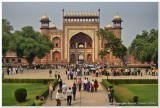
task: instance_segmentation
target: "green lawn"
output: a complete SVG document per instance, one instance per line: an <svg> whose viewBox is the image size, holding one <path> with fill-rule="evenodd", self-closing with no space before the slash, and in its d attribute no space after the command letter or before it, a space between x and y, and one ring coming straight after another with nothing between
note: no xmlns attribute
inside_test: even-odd
<svg viewBox="0 0 160 108"><path fill-rule="evenodd" d="M138 106L158 106L158 85L156 84L122 84L118 85L114 85L114 87L118 95L118 97L122 97L123 98L122 101L127 103L128 102L134 103L133 102L133 96L135 96L135 95L139 97ZM130 105L134 105L132 104L127 104Z"/></svg>
<svg viewBox="0 0 160 108"><path fill-rule="evenodd" d="M42 94L46 89L48 86L47 84L37 83L2 83L2 106L25 106L28 101L32 99L35 99L35 96L38 95ZM17 88L25 88L27 91L27 97L26 102L22 103L18 103L15 98L14 93Z"/></svg>

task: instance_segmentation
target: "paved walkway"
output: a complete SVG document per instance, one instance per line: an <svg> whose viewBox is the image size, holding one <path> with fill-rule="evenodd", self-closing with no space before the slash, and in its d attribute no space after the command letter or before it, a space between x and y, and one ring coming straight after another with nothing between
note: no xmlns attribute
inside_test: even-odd
<svg viewBox="0 0 160 108"><path fill-rule="evenodd" d="M81 92L77 91L76 95L76 99L74 102L72 99L72 106L111 106L109 102L107 96L108 96L107 92L100 83L99 86L99 87L97 92L90 93L82 90ZM47 69L41 70L36 70L30 69L32 70L25 70L24 73L21 73L13 75L7 75L5 72L5 78L20 78L37 79L54 79L54 75L55 71L61 72L62 81L65 83L66 83L67 87L72 87L73 83L73 80L67 80L67 75L66 77L65 70L63 69L56 69L52 70L53 72L52 76L50 77ZM114 76L109 76L109 79L158 79L158 77L156 76L123 76L118 76L112 77ZM49 100L47 97L46 104L45 102L44 106L56 106L56 103L55 96L58 89L58 85L53 93L53 100ZM88 77L90 81L93 79L97 79L99 83L102 79L106 79L106 76L93 77L92 75L82 75L82 79L83 81L84 77ZM61 101L62 106L67 106L67 101L63 99L63 98L62 93L61 96L63 100ZM115 102L112 106L115 106L116 104Z"/></svg>

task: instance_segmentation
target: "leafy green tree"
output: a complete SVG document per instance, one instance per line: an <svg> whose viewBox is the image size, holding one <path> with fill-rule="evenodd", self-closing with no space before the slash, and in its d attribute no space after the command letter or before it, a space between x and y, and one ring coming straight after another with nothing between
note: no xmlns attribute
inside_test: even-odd
<svg viewBox="0 0 160 108"><path fill-rule="evenodd" d="M17 56L22 58L23 56L27 61L30 65L31 65L35 57L42 58L48 53L50 52L50 51L53 47L53 43L52 43L47 35L42 35L38 32L34 31L34 29L30 26L25 26L27 27L23 27L22 30L18 31L14 31L16 32L13 34L14 39L11 41L10 45L10 49L18 54L17 55Z"/></svg>
<svg viewBox="0 0 160 108"><path fill-rule="evenodd" d="M101 58L104 58L102 57L110 53L111 53L118 58L122 60L121 61L123 62L124 67L126 66L125 62L124 57L127 53L127 49L122 43L121 39L117 38L116 37L113 33L113 32L108 31L105 27L105 29L100 28L100 29L97 33L98 37L104 40L105 40L105 44L104 49L100 51L99 56L100 54Z"/></svg>
<svg viewBox="0 0 160 108"><path fill-rule="evenodd" d="M3 57L5 57L7 52L8 50L9 52L9 48L7 47L9 47L9 43L12 38L12 33L11 32L13 29L12 25L11 27L9 20L8 22L7 19L2 19L2 53Z"/></svg>
<svg viewBox="0 0 160 108"><path fill-rule="evenodd" d="M153 29L149 31L151 32L149 34L147 31L143 31L141 35L138 34L134 40L132 42L130 47L129 48L129 53L133 55L136 60L140 60L142 63L147 62L150 64L152 62L156 64L157 67L158 65L158 30Z"/></svg>

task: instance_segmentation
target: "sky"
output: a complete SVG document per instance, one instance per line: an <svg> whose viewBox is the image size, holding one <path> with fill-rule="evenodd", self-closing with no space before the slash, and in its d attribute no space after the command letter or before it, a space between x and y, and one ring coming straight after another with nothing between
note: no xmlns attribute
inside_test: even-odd
<svg viewBox="0 0 160 108"><path fill-rule="evenodd" d="M142 31L145 30L149 32L152 29L158 29L158 2L2 2L2 18L4 18L8 20L14 28L14 30L19 30L23 27L28 25L32 26L35 30L40 32L40 26L41 26L40 22L39 22L42 16L46 13L46 14L49 18L51 21L51 23L54 23L58 29L62 29L62 10L63 8L65 12L98 12L99 7L100 9L100 27L103 28L110 23L112 24L113 17L118 14L121 18L123 20L122 25L122 33L121 38L125 46L128 47L132 44L131 43L136 36L138 34L142 34Z"/></svg>

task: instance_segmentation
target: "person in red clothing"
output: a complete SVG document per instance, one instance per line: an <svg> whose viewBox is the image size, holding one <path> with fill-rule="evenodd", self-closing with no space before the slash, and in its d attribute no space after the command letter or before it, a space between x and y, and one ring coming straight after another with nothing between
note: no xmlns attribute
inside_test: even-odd
<svg viewBox="0 0 160 108"><path fill-rule="evenodd" d="M79 77L78 84L79 91L81 91L82 83L81 77L80 79Z"/></svg>
<svg viewBox="0 0 160 108"><path fill-rule="evenodd" d="M94 84L95 91L97 91L98 86L99 87L97 79L95 79Z"/></svg>

